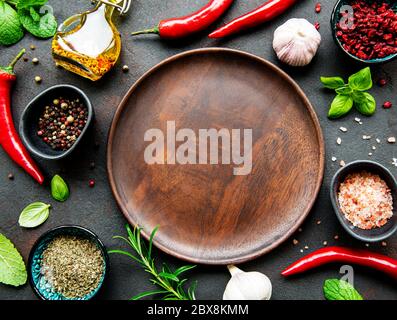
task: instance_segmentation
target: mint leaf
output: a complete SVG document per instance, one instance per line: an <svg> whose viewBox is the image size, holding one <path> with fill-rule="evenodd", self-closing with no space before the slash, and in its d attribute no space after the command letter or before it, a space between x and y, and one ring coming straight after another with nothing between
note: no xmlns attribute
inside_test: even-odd
<svg viewBox="0 0 397 320"><path fill-rule="evenodd" d="M19 286L25 284L27 280L27 274L25 264L20 254L11 242L10 240L0 233L0 282L5 284L15 286Z"/></svg>
<svg viewBox="0 0 397 320"><path fill-rule="evenodd" d="M347 95L337 95L334 99L331 105L328 115L329 118L334 119L341 117L346 114L350 111L353 105L353 100L351 96Z"/></svg>
<svg viewBox="0 0 397 320"><path fill-rule="evenodd" d="M373 96L370 94L366 92L354 92L353 94L354 104L357 110L362 114L368 116L370 116L374 114L376 110L376 102Z"/></svg>
<svg viewBox="0 0 397 320"><path fill-rule="evenodd" d="M15 6L16 6L16 5L18 2L18 0L5 0L5 2L6 2Z"/></svg>
<svg viewBox="0 0 397 320"><path fill-rule="evenodd" d="M371 87L372 89L372 81L371 72L369 67L367 67L350 76L348 82L350 86L353 90L361 91L365 91L370 89Z"/></svg>
<svg viewBox="0 0 397 320"><path fill-rule="evenodd" d="M27 206L21 213L19 219L19 224L21 227L30 228L34 228L40 225L46 221L49 215L49 211L51 205L40 202L36 202Z"/></svg>
<svg viewBox="0 0 397 320"><path fill-rule="evenodd" d="M69 189L66 183L59 175L55 175L52 180L51 183L51 191L52 197L56 200L61 202L66 201L69 197Z"/></svg>
<svg viewBox="0 0 397 320"><path fill-rule="evenodd" d="M22 39L24 35L24 33L16 11L8 4L0 0L0 45L11 45L16 43Z"/></svg>
<svg viewBox="0 0 397 320"><path fill-rule="evenodd" d="M29 8L30 15L34 22L39 22L41 17L40 18L40 14L36 12L36 10L32 7Z"/></svg>
<svg viewBox="0 0 397 320"><path fill-rule="evenodd" d="M324 86L325 87L329 89L336 89L341 87L345 85L344 80L340 77L320 77L320 79Z"/></svg>
<svg viewBox="0 0 397 320"><path fill-rule="evenodd" d="M328 300L363 300L362 296L360 295L354 287L347 282L342 280L336 279L329 279L325 281L323 289L325 298Z"/></svg>
<svg viewBox="0 0 397 320"><path fill-rule="evenodd" d="M16 2L16 5L17 9L29 9L30 7L37 6L41 7L42 6L47 3L48 0L20 0Z"/></svg>
<svg viewBox="0 0 397 320"><path fill-rule="evenodd" d="M43 15L41 15L37 22L37 16L31 11L33 10L38 15L34 8L28 9L22 9L18 11L19 17L22 24L25 29L33 35L39 38L49 38L53 36L56 32L57 27L57 23L55 18L52 14L48 12Z"/></svg>

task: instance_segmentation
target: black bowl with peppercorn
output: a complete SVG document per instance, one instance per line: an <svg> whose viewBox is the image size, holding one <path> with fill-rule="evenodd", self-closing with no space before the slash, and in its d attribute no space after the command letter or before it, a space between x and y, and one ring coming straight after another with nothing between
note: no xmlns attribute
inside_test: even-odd
<svg viewBox="0 0 397 320"><path fill-rule="evenodd" d="M394 60L397 56L397 0L338 0L331 15L331 26L334 39L339 48L349 56L357 61L368 64L384 63Z"/></svg>
<svg viewBox="0 0 397 320"><path fill-rule="evenodd" d="M49 160L57 160L65 157L72 153L79 143L90 125L94 116L93 108L89 99L83 91L71 85L62 84L54 86L47 89L34 98L25 109L22 115L20 125L20 134L24 143L31 153L39 157Z"/></svg>

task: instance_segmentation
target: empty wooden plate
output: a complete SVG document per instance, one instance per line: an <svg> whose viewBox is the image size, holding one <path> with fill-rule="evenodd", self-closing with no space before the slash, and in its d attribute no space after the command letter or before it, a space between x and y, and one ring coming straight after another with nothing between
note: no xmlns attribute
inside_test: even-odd
<svg viewBox="0 0 397 320"><path fill-rule="evenodd" d="M229 49L211 48L186 52L167 59L150 70L134 84L122 101L116 112L110 131L108 149L108 170L112 191L122 211L130 223L144 227L145 238L156 225L160 226L153 243L162 250L179 258L196 263L211 264L226 264L243 262L264 254L277 246L294 232L307 216L316 198L322 181L324 165L324 148L321 128L312 106L298 85L281 70L269 62L251 54ZM234 175L235 164L148 164L144 159L145 150L152 142L144 140L145 131L159 128L167 139L167 122L175 122L176 130L187 128L198 134L199 129L226 129L225 135L233 129L252 129L252 172L246 175ZM172 156L172 148L167 151L165 146L158 154ZM220 155L226 146L219 142L218 149ZM176 148L182 143L177 141Z"/></svg>

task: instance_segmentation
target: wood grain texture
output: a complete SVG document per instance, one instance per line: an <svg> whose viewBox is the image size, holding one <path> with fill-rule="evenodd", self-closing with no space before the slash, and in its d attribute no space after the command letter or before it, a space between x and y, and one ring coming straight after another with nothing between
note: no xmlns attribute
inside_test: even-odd
<svg viewBox="0 0 397 320"><path fill-rule="evenodd" d="M211 48L185 52L164 61L146 73L130 90L119 106L114 118L109 135L107 162L110 182L115 198L129 222L143 226L146 236L158 224L160 228L155 240L155 245L169 254L195 263L212 264L238 263L252 259L269 251L286 239L297 229L309 212L316 198L322 181L324 166L324 144L320 126L312 107L303 92L284 72L265 60L247 53L229 49ZM148 165L144 160L144 151L149 143L144 141L144 134L148 129L158 128L166 132L166 121L175 121L177 129L190 128L196 132L200 129L217 128L238 129L253 128L253 166L251 174L244 176L233 176L233 165Z"/></svg>

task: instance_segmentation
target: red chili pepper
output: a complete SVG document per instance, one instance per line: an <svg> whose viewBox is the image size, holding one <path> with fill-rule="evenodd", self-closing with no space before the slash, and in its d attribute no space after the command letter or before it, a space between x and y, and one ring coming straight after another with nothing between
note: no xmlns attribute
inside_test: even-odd
<svg viewBox="0 0 397 320"><path fill-rule="evenodd" d="M44 179L42 175L25 148L22 143L15 128L13 121L11 109L11 90L12 86L16 80L16 76L13 70L15 64L22 56L26 52L23 49L15 58L8 67L0 67L0 144L8 155L20 166L36 180L41 184L43 183Z"/></svg>
<svg viewBox="0 0 397 320"><path fill-rule="evenodd" d="M376 269L385 273L396 279L397 279L397 260L383 255L364 250L358 250L340 247L329 247L320 249L302 258L285 269L281 274L286 277L304 272L326 264L335 262L342 263L351 263Z"/></svg>
<svg viewBox="0 0 397 320"><path fill-rule="evenodd" d="M187 16L162 20L157 27L132 33L132 35L147 34L153 33L158 34L163 38L174 39L188 36L193 33L201 31L207 28L213 23L230 7L234 0L211 0L208 4L196 12Z"/></svg>
<svg viewBox="0 0 397 320"><path fill-rule="evenodd" d="M269 21L278 16L284 12L298 0L269 0L261 6L254 10L233 20L227 24L211 33L208 38L221 38L229 36L243 30L254 27L267 21Z"/></svg>

